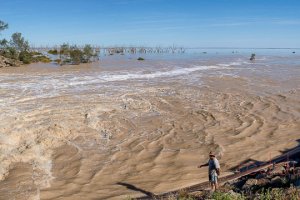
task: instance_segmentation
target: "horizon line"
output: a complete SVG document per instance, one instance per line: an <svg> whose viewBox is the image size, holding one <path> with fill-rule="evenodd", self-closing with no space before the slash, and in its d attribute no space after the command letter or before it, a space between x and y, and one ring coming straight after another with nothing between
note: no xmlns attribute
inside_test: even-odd
<svg viewBox="0 0 300 200"><path fill-rule="evenodd" d="M96 45L88 44L89 45L96 48L138 48L174 48L179 49L177 48L192 49L287 49L285 50L292 49L300 49L300 47L221 47L223 46L219 47L189 47L177 45L164 45L158 46L160 45L155 46L131 45L110 45L100 45L94 44ZM56 48L62 45L34 45L30 48L34 49L43 48ZM84 45L77 45L75 46L82 47L86 45Z"/></svg>

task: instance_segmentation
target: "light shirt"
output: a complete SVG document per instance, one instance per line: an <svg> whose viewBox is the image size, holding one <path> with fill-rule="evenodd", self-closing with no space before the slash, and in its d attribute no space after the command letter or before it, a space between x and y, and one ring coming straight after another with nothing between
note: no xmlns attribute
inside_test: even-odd
<svg viewBox="0 0 300 200"><path fill-rule="evenodd" d="M215 158L211 159L209 159L208 164L209 174L217 176L217 174L216 169L219 168L220 170L220 165L218 160Z"/></svg>

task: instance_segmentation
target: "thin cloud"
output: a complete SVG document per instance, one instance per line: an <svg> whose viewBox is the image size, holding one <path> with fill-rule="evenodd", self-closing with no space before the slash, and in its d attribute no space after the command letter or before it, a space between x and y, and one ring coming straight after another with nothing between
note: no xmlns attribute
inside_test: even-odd
<svg viewBox="0 0 300 200"><path fill-rule="evenodd" d="M143 2L144 3L145 2L149 2L158 1L156 0L119 0L112 2L116 5L126 5L134 3L138 3Z"/></svg>
<svg viewBox="0 0 300 200"><path fill-rule="evenodd" d="M286 25L300 25L300 20L277 20L273 21L273 24Z"/></svg>
<svg viewBox="0 0 300 200"><path fill-rule="evenodd" d="M225 23L211 24L208 26L217 27L226 27L239 26L243 26L251 24L253 24L253 22L234 22L232 23Z"/></svg>

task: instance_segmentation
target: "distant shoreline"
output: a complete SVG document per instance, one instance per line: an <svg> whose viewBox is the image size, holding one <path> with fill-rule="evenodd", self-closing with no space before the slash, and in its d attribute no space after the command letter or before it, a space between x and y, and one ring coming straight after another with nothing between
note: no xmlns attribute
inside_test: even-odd
<svg viewBox="0 0 300 200"><path fill-rule="evenodd" d="M300 49L300 47L292 48L287 47L289 48L267 48L261 47L263 48L258 48L244 47L245 48L241 47L200 47L190 48L186 47L186 49L275 49L273 50L278 49L288 50L291 49Z"/></svg>
<svg viewBox="0 0 300 200"><path fill-rule="evenodd" d="M177 48L192 49L231 49L229 50L236 49L263 49L274 50L278 49L287 50L291 50L300 49L300 47L187 47L183 45L176 45L173 47ZM107 49L126 48L171 48L172 46L173 45L167 46L151 46L135 45L131 46L123 45L106 46L96 45L91 45L95 48ZM37 45L33 45L32 49L39 49L43 48L48 49L58 48L58 45ZM79 47L82 45L78 45Z"/></svg>

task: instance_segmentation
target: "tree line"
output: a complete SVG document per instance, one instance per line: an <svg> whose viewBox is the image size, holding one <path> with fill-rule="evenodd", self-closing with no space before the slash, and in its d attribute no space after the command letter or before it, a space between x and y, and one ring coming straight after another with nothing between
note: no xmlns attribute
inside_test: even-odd
<svg viewBox="0 0 300 200"><path fill-rule="evenodd" d="M30 51L30 46L28 40L27 40L23 37L21 33L17 32L13 33L10 39L10 40L5 39L5 38L0 40L0 55L7 58L20 61L24 64L29 64L33 62L51 62L51 60L47 57L38 52L34 52ZM0 32L8 28L8 24L0 20Z"/></svg>
<svg viewBox="0 0 300 200"><path fill-rule="evenodd" d="M2 40L0 37L0 56L20 61L24 64L29 64L35 62L51 62L52 60L47 56L39 52L31 51L31 49L28 41L23 37L21 33L17 32L12 34L11 38L8 40L4 38ZM98 59L97 53L94 53L93 48L89 45L85 45L83 49L79 49L76 45L71 46L65 43L61 45L59 50L55 49L48 51L48 53L53 55L57 55L60 57L52 61L54 61L61 65L68 64L74 64L87 63L92 61ZM9 25L6 23L0 20L0 34L3 30L8 29Z"/></svg>

